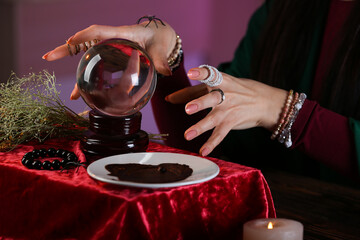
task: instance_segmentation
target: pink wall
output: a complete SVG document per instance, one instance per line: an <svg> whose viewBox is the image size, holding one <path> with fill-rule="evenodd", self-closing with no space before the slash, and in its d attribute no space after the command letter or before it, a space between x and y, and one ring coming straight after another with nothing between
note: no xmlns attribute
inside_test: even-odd
<svg viewBox="0 0 360 240"><path fill-rule="evenodd" d="M46 69L55 74L61 86L62 97L67 105L76 111L81 111L86 107L82 100L72 101L67 100L75 81L75 73L80 56L70 57L54 62L46 62L40 58L43 54L57 46L64 43L66 39L76 32L93 24L115 25L127 25L134 24L138 18L144 15L155 15L171 24L181 37L183 41L183 47L186 54L186 68L205 63L215 66L223 61L231 60L234 50L245 31L249 17L257 7L261 4L262 0L229 0L225 1L211 0L185 0L177 1L155 0L101 0L19 0L14 4L15 16L13 16L16 28L15 43L16 66L13 70L19 75L25 74L29 72L36 72ZM150 132L158 133L153 119L150 106L146 106L143 110L143 129ZM6 19L0 17L2 22Z"/></svg>

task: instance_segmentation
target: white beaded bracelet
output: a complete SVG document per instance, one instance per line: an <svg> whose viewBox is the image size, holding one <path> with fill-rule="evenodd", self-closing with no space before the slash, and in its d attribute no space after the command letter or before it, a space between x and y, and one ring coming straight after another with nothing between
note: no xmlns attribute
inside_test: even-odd
<svg viewBox="0 0 360 240"><path fill-rule="evenodd" d="M305 93L301 93L297 102L294 107L294 111L288 123L281 133L279 135L278 140L280 143L284 143L287 148L291 147L292 146L291 131L292 126L294 123L300 110L302 107L307 97Z"/></svg>

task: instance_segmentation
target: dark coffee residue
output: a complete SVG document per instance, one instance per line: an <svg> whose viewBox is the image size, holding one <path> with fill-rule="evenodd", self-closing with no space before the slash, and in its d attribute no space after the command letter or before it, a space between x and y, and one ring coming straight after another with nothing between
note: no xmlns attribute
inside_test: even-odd
<svg viewBox="0 0 360 240"><path fill-rule="evenodd" d="M189 166L184 164L170 163L164 163L157 165L148 165L142 164L131 163L127 164L109 164L104 167L111 173L109 175L118 177L119 181L128 181L142 183L166 183L179 181L185 179L191 175L193 171Z"/></svg>

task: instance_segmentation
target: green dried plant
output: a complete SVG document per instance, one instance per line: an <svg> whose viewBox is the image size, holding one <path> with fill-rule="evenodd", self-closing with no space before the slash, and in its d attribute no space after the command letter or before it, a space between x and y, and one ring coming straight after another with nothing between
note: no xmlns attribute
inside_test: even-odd
<svg viewBox="0 0 360 240"><path fill-rule="evenodd" d="M87 119L75 113L63 103L59 96L59 92L56 88L56 77L45 70L37 74L31 73L26 76L19 78L12 72L8 81L0 84L0 151L11 150L20 144L34 140L41 142L49 138L66 137L70 136L76 139L82 135L83 131L87 128L89 123Z"/></svg>

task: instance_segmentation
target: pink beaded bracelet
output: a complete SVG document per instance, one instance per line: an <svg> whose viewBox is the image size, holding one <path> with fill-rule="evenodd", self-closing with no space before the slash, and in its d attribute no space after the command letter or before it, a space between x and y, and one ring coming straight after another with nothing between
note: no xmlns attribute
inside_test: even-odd
<svg viewBox="0 0 360 240"><path fill-rule="evenodd" d="M294 96L290 106L290 110L289 110L287 115L286 116L284 122L281 127L279 131L279 134L282 133L285 128L288 124L292 115L293 115L296 102L298 101L299 95L297 92L294 95Z"/></svg>
<svg viewBox="0 0 360 240"><path fill-rule="evenodd" d="M291 89L288 94L287 99L283 108L280 119L276 128L275 129L275 130L271 136L272 141L273 140L276 139L279 134L282 127L285 123L285 120L289 112L290 107L293 100L293 90Z"/></svg>

